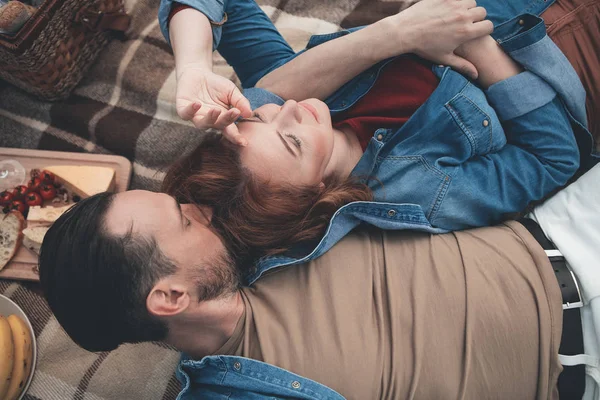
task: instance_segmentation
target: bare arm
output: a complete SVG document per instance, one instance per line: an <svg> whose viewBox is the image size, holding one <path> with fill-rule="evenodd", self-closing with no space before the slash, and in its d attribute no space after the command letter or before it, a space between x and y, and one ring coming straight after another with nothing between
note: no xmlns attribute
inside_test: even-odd
<svg viewBox="0 0 600 400"><path fill-rule="evenodd" d="M459 45L492 32L493 26L490 21L485 21L485 9L476 6L475 0L424 0L407 9L356 32L328 42L311 49L263 77L256 86L270 91L285 99L302 100L311 97L325 99L345 83L371 66L384 59L406 53L415 53L434 62L452 66L463 73L477 78L477 70L472 63L453 53Z"/></svg>
<svg viewBox="0 0 600 400"><path fill-rule="evenodd" d="M504 51L491 36L485 36L480 38L470 41L460 46L456 49L456 53L468 60L476 67L479 73L477 81L484 90L494 84L523 72L523 68L508 55Z"/></svg>
<svg viewBox="0 0 600 400"><path fill-rule="evenodd" d="M211 127L223 130L224 136L234 143L244 145L246 140L242 138L234 122L240 115L248 118L251 114L250 104L235 85L228 79L218 75L212 71L213 59L212 30L208 19L204 14L194 9L190 8L177 12L171 20L169 27L171 42L175 58L177 82L176 107L179 116L185 120L191 120L197 128L202 129Z"/></svg>

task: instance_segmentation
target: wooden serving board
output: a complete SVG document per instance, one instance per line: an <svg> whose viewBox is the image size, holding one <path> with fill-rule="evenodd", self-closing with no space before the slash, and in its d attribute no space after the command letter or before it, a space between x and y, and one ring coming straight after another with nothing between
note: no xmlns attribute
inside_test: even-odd
<svg viewBox="0 0 600 400"><path fill-rule="evenodd" d="M130 161L121 156L80 153L61 152L0 147L0 160L11 159L19 161L26 169L28 174L31 169L42 169L46 166L55 165L84 165L112 167L115 171L115 191L119 192L127 190L130 180L132 168ZM4 269L0 270L0 278L22 280L39 281L39 275L37 271L38 260L36 255L22 245L13 258Z"/></svg>

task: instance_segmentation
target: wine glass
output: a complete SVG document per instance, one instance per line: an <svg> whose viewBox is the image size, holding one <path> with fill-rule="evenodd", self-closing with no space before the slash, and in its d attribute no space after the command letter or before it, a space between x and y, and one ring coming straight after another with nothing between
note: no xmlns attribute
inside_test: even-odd
<svg viewBox="0 0 600 400"><path fill-rule="evenodd" d="M0 160L0 191L11 189L15 187L24 183L26 179L26 171L23 165L17 161L12 159L6 159L4 160Z"/></svg>

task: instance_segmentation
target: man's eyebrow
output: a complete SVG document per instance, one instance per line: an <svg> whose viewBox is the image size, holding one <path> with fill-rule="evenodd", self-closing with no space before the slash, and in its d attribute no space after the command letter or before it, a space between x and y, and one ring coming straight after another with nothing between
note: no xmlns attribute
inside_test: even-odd
<svg viewBox="0 0 600 400"><path fill-rule="evenodd" d="M281 140L288 151L289 152L295 157L297 157L297 155L292 149L289 144L285 139L281 133L277 131L277 134L280 139Z"/></svg>
<svg viewBox="0 0 600 400"><path fill-rule="evenodd" d="M179 213L180 217L180 221L182 226L183 226L183 222L184 218L181 206L179 202L174 197L173 199L174 201Z"/></svg>

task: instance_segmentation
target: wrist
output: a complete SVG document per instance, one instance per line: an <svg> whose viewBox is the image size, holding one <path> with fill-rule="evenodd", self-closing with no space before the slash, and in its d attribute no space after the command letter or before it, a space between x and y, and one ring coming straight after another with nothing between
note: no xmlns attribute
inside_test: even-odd
<svg viewBox="0 0 600 400"><path fill-rule="evenodd" d="M190 68L201 69L212 71L212 30L208 18L200 12L192 8L187 8L175 14L171 19L169 27L172 47L175 60L177 77L181 74L183 70Z"/></svg>
<svg viewBox="0 0 600 400"><path fill-rule="evenodd" d="M475 62L492 54L492 55L503 51L499 48L497 43L491 36L487 35L464 43L455 49L455 54L459 56L467 59L472 62Z"/></svg>
<svg viewBox="0 0 600 400"><path fill-rule="evenodd" d="M212 60L209 61L200 59L202 60L193 60L185 62L176 62L176 77L178 81L183 73L184 74L186 71L190 71L192 70L198 73L203 74L208 73L212 73Z"/></svg>
<svg viewBox="0 0 600 400"><path fill-rule="evenodd" d="M416 47L415 45L416 41L410 39L411 33L411 24L409 19L403 17L401 13L385 18L365 29L373 28L375 38L371 41L378 44L375 46L371 46L377 53L377 57L381 60L407 53L415 53Z"/></svg>

